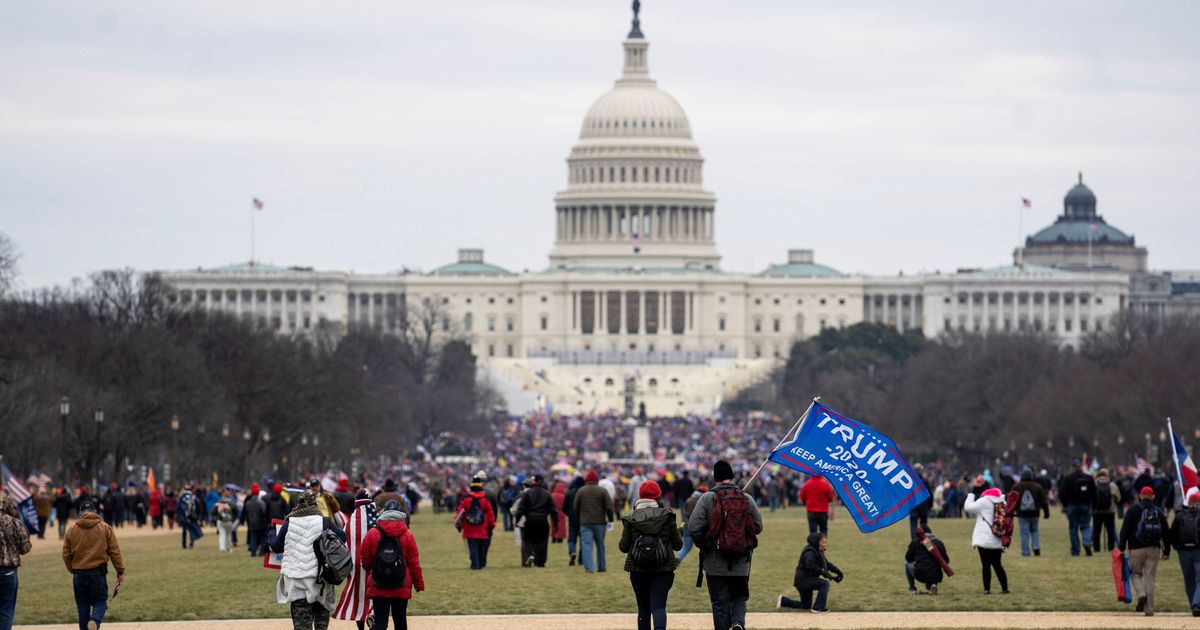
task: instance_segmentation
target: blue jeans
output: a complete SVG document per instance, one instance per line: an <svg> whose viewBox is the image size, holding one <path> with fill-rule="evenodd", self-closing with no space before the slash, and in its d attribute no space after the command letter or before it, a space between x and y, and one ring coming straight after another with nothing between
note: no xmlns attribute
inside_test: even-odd
<svg viewBox="0 0 1200 630"><path fill-rule="evenodd" d="M483 569L486 565L487 550L489 541L488 539L467 539L467 543L470 559L470 569L477 570Z"/></svg>
<svg viewBox="0 0 1200 630"><path fill-rule="evenodd" d="M248 545L251 556L266 555L270 552L267 547L266 530L262 529L248 529Z"/></svg>
<svg viewBox="0 0 1200 630"><path fill-rule="evenodd" d="M1200 588L1198 588L1197 580L1200 575L1200 550L1183 550L1177 552L1184 578L1186 592L1189 602L1192 607L1200 606Z"/></svg>
<svg viewBox="0 0 1200 630"><path fill-rule="evenodd" d="M775 512L779 504L779 497L773 496L768 496L769 512Z"/></svg>
<svg viewBox="0 0 1200 630"><path fill-rule="evenodd" d="M569 557L576 557L577 547L581 546L581 536L580 525L578 521L571 522L569 518L568 531L568 537L567 541Z"/></svg>
<svg viewBox="0 0 1200 630"><path fill-rule="evenodd" d="M1018 521L1020 534L1021 552L1022 556L1030 556L1030 542L1032 542L1032 549L1036 550L1040 550L1040 545L1038 515L1031 516L1033 517L1018 516Z"/></svg>
<svg viewBox="0 0 1200 630"><path fill-rule="evenodd" d="M73 576L73 587L78 616L80 630L86 630L88 621L94 620L98 627L103 620L107 607L108 592L106 576L102 569L94 569L85 571L77 571Z"/></svg>
<svg viewBox="0 0 1200 630"><path fill-rule="evenodd" d="M914 574L915 564L911 562L905 562L905 574L909 590L914 592L917 591Z"/></svg>
<svg viewBox="0 0 1200 630"><path fill-rule="evenodd" d="M500 510L502 517L502 523L503 531L512 531L515 529L514 524L514 518L512 515L510 510L511 504L507 506L502 505Z"/></svg>
<svg viewBox="0 0 1200 630"><path fill-rule="evenodd" d="M605 548L604 541L606 530L606 524L592 524L588 525L581 525L581 542L584 568L588 573L598 569L602 571L606 570ZM593 546L596 551L595 559L593 555Z"/></svg>
<svg viewBox="0 0 1200 630"><path fill-rule="evenodd" d="M682 562L683 560L694 546L694 541L690 534L690 532L685 526L683 533L683 545L677 556L677 561Z"/></svg>
<svg viewBox="0 0 1200 630"><path fill-rule="evenodd" d="M1091 506L1084 504L1068 504L1066 509L1069 525L1069 535L1071 555L1077 557L1080 553L1081 545L1080 538L1081 534L1085 545L1089 545L1092 540L1091 515Z"/></svg>
<svg viewBox="0 0 1200 630"><path fill-rule="evenodd" d="M0 572L0 630L11 630L13 622L18 589L18 577L16 568L2 568Z"/></svg>

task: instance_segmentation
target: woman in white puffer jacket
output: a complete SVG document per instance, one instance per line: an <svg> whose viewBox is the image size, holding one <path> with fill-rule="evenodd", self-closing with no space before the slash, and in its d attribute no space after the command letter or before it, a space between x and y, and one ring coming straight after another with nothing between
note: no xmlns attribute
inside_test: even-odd
<svg viewBox="0 0 1200 630"><path fill-rule="evenodd" d="M974 492L967 495L964 507L965 513L977 517L972 536L972 544L978 551L981 560L984 595L990 595L991 574L994 569L1004 595L1009 593L1006 573L1002 565L1002 556L1004 549L1003 541L992 532L992 524L996 504L1003 504L1005 500L1001 491L997 488L988 488L978 498Z"/></svg>

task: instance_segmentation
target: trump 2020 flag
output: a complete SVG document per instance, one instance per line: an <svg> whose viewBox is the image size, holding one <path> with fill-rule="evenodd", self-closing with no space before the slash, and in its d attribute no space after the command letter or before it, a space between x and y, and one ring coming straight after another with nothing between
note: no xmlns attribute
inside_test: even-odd
<svg viewBox="0 0 1200 630"><path fill-rule="evenodd" d="M861 532L868 533L884 528L906 517L913 508L929 498L929 494L923 483L889 438L857 421L846 417L819 403L814 402L794 439L772 451L769 460L807 474L825 476L847 507Z"/></svg>
<svg viewBox="0 0 1200 630"><path fill-rule="evenodd" d="M25 527L32 536L40 533L33 497L16 476L8 469L6 465L0 464L0 477L4 479L3 488L13 501Z"/></svg>

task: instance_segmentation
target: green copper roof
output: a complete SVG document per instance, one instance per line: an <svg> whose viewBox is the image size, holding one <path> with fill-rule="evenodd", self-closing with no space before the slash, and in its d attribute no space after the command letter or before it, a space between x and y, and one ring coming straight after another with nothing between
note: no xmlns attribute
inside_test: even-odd
<svg viewBox="0 0 1200 630"><path fill-rule="evenodd" d="M839 271L831 267L815 263L792 262L784 264L772 265L759 275L771 277L840 277L844 275Z"/></svg>
<svg viewBox="0 0 1200 630"><path fill-rule="evenodd" d="M448 264L433 270L430 275L486 276L505 275L513 275L510 271L498 266L487 263L477 262L455 262L457 263Z"/></svg>

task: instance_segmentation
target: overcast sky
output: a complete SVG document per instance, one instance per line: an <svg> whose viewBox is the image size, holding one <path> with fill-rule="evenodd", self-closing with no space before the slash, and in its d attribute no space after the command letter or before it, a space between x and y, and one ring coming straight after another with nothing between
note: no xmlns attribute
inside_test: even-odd
<svg viewBox="0 0 1200 630"><path fill-rule="evenodd" d="M553 196L566 182L565 162L587 108L619 75L630 10L625 0L314 2L8 1L0 8L0 226L21 250L21 287L60 283L102 268L173 269L216 266L249 259L251 197L266 201L257 218L257 258L266 262L363 273L433 267L452 261L459 246L485 247L488 261L516 270L545 268L553 237ZM718 195L716 232L725 270L756 271L784 259L787 247L814 247L818 260L847 272L881 274L1004 264L1017 241L1020 198L1034 200L1023 221L1026 234L1052 222L1079 169L1098 196L1101 215L1149 249L1152 268L1200 268L1200 43L1198 2L845 2L645 0L642 15L652 76L684 105L705 159L706 187Z"/></svg>

